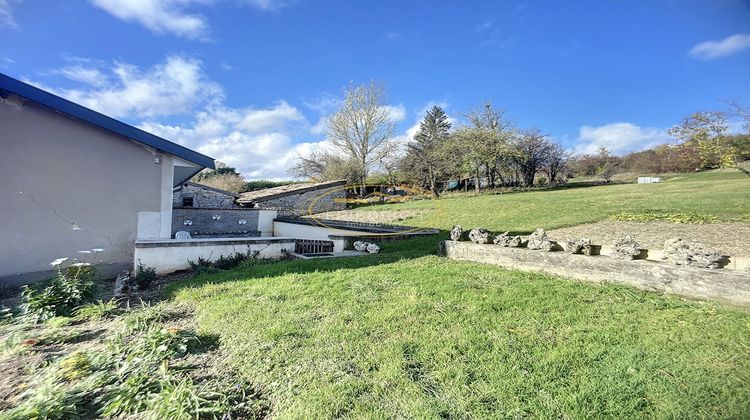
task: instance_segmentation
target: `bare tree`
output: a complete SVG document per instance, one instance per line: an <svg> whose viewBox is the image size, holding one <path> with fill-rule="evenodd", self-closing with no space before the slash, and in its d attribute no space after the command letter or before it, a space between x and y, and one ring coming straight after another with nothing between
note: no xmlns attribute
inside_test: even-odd
<svg viewBox="0 0 750 420"><path fill-rule="evenodd" d="M387 92L383 84L373 82L363 85L351 86L345 90L343 102L339 110L329 117L327 135L329 140L336 150L345 156L345 160L356 163L362 195L365 191L367 177L371 168L379 162L386 154L388 141L392 138L394 130L394 124L391 120L390 113L387 107Z"/></svg>
<svg viewBox="0 0 750 420"><path fill-rule="evenodd" d="M515 143L518 154L518 158L517 163L519 167L525 186L529 187L533 186L536 173L544 167L547 163L552 145L547 136L537 129L527 129L522 131L517 138Z"/></svg>
<svg viewBox="0 0 750 420"><path fill-rule="evenodd" d="M337 155L327 152L312 152L306 156L299 155L296 162L289 170L289 173L294 176L306 178L318 182L345 179L351 182L360 180L356 168L357 165Z"/></svg>
<svg viewBox="0 0 750 420"><path fill-rule="evenodd" d="M566 168L573 154L573 153L567 150L559 144L555 143L551 143L549 148L547 161L543 169L546 174L550 184L554 184L560 181L560 175Z"/></svg>

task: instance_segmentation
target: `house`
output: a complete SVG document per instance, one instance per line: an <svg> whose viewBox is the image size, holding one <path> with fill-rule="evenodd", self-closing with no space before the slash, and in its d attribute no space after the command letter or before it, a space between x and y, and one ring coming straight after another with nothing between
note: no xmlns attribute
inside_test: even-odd
<svg viewBox="0 0 750 420"><path fill-rule="evenodd" d="M315 183L301 183L285 185L277 187L242 193L236 203L243 206L277 211L284 216L300 216L338 210L344 210L346 206L346 180L341 180Z"/></svg>
<svg viewBox="0 0 750 420"><path fill-rule="evenodd" d="M172 228L173 234L179 231L187 232L193 238L214 238L218 237L229 238L269 236L273 234L269 227L270 219L265 222L266 229L261 230L262 218L269 214L274 218L276 213L264 212L254 209L240 206L235 202L241 195L224 190L188 181L174 189Z"/></svg>
<svg viewBox="0 0 750 420"><path fill-rule="evenodd" d="M240 207L234 201L241 196L232 192L188 181L183 183L175 188L173 192L173 208L178 209L186 209L190 208L203 209L231 209Z"/></svg>
<svg viewBox="0 0 750 420"><path fill-rule="evenodd" d="M5 224L0 240L0 288L51 276L50 262L61 257L96 263L104 275L133 267L134 245L137 238L167 239L172 237L173 189L204 168L214 168L214 159L0 73L0 213Z"/></svg>

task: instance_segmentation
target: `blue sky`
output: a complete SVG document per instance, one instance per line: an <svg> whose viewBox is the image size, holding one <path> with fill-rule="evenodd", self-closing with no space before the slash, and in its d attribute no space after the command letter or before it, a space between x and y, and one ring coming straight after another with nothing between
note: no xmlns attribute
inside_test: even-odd
<svg viewBox="0 0 750 420"><path fill-rule="evenodd" d="M456 122L469 107L491 100L522 126L536 126L573 150L587 152L602 144L620 154L668 140L664 130L692 111L721 108L720 98L735 98L750 105L750 2L737 0L689 1L488 1L484 2L256 0L96 0L82 1L0 0L0 70L236 166L249 178L282 178L296 155L325 146L324 123L344 85L379 80L389 85L392 116L399 122L399 137L407 139L427 106L441 103Z"/></svg>

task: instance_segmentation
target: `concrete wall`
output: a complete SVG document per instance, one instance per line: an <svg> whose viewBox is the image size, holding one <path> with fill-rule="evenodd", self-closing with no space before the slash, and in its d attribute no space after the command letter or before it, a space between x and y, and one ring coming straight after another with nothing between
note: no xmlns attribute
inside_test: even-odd
<svg viewBox="0 0 750 420"><path fill-rule="evenodd" d="M346 242L341 236L367 236L371 233L350 230L338 229L326 227L275 221L273 223L275 236L281 236L302 239L331 240L334 242L334 252L343 252ZM340 238L331 238L333 236Z"/></svg>
<svg viewBox="0 0 750 420"><path fill-rule="evenodd" d="M0 240L0 288L47 276L51 273L49 262L60 257L76 257L91 261L90 255L78 254L78 250L105 249L92 261L102 265L104 270L113 271L132 266L138 211L160 212L162 205L162 172L168 173L171 181L171 159L162 159L160 164L155 164L152 151L139 144L114 135L101 129L27 102L23 107L13 107L0 100L0 210L4 223ZM171 207L171 184L169 194L167 205Z"/></svg>
<svg viewBox="0 0 750 420"><path fill-rule="evenodd" d="M347 207L344 201L346 197L345 190L340 186L326 189L285 196L258 203L257 208L270 209L279 211L280 215L289 216L300 216L325 212L343 210Z"/></svg>
<svg viewBox="0 0 750 420"><path fill-rule="evenodd" d="M213 238L211 239L170 240L138 241L135 246L135 265L139 264L156 269L157 274L165 274L190 268L189 261L196 261L200 258L216 261L220 256L228 256L237 253L247 254L258 250L260 258L277 259L284 257L287 252L294 252L295 247L294 238L239 238L233 239Z"/></svg>
<svg viewBox="0 0 750 420"><path fill-rule="evenodd" d="M715 300L737 306L750 307L750 273L744 273L733 270L699 268L673 265L668 263L645 260L626 261L604 256L571 255L565 252L546 252L531 250L524 248L507 248L495 245L481 245L468 242L444 241L439 244L438 254L452 259L487 263L501 266L506 268L542 272L597 283L621 283L645 290L670 293L697 299Z"/></svg>
<svg viewBox="0 0 750 420"><path fill-rule="evenodd" d="M223 193L212 189L191 184L184 184L177 189L173 195L173 208L183 208L183 198L188 197L193 198L193 204L192 208L217 209L231 209L239 207L235 203L235 197L229 194Z"/></svg>

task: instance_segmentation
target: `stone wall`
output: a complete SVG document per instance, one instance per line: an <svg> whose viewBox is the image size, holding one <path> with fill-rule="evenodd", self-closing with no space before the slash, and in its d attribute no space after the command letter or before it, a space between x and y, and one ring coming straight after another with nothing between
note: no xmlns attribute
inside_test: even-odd
<svg viewBox="0 0 750 420"><path fill-rule="evenodd" d="M645 260L624 260L603 256L593 256L577 255L560 252L546 252L524 248L508 248L495 245L453 241L444 241L439 244L438 254L453 259L487 263L502 266L506 268L542 272L597 283L607 283L611 282L625 284L644 290L670 293L697 299L715 300L737 306L750 307L750 274L736 271L673 265L668 263Z"/></svg>
<svg viewBox="0 0 750 420"><path fill-rule="evenodd" d="M229 237L249 237L260 236L258 225L260 211L255 209L200 209L174 208L172 216L172 237L178 231L188 231L192 238Z"/></svg>
<svg viewBox="0 0 750 420"><path fill-rule="evenodd" d="M192 208L226 209L239 208L235 203L235 196L207 187L205 187L191 183L185 183L173 192L173 208L187 208L183 204L183 198L193 198L193 203Z"/></svg>
<svg viewBox="0 0 750 420"><path fill-rule="evenodd" d="M306 192L299 194L288 195L257 203L257 208L278 210L280 216L301 216L326 212L331 211L346 210L346 193L344 189L340 187L335 187L326 189Z"/></svg>

